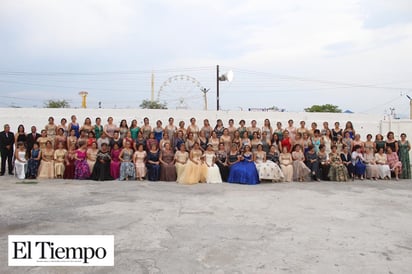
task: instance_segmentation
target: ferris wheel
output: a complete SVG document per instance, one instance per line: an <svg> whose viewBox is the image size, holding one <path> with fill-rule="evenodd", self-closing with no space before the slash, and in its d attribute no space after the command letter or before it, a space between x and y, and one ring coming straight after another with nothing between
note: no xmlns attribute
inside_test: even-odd
<svg viewBox="0 0 412 274"><path fill-rule="evenodd" d="M157 100L160 102L166 102L168 109L182 109L199 108L199 105L203 105L203 101L205 101L205 109L207 104L206 101L206 93L203 91L205 90L197 79L191 76L187 75L176 75L169 78L163 82L159 89L157 96Z"/></svg>

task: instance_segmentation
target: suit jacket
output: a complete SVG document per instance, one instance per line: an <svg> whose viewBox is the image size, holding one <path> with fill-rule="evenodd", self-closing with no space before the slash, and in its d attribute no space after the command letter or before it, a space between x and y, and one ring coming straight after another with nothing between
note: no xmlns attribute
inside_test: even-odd
<svg viewBox="0 0 412 274"><path fill-rule="evenodd" d="M26 137L27 137L26 139L27 149L29 149L33 148L33 145L41 135L38 133L35 134L35 136L34 138L32 133L28 133Z"/></svg>
<svg viewBox="0 0 412 274"><path fill-rule="evenodd" d="M6 137L6 135L5 131L1 131L3 132L0 132L0 150L5 150L6 148L6 146L10 145L11 147L11 149L13 149L13 145L15 140L14 139L14 134L12 132L8 132L8 137Z"/></svg>

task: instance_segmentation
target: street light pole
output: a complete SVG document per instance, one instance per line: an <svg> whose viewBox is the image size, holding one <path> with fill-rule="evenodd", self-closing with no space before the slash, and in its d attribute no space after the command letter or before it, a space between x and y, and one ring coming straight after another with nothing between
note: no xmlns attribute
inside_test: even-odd
<svg viewBox="0 0 412 274"><path fill-rule="evenodd" d="M217 106L217 110L218 112L220 108L219 105L219 83L220 81L219 76L220 78L219 69L219 65L217 65L216 68L216 83L217 87L216 92Z"/></svg>

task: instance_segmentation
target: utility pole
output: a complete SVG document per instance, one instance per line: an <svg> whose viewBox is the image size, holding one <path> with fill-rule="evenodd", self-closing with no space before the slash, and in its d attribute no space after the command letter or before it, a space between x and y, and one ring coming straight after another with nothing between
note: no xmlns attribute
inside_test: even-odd
<svg viewBox="0 0 412 274"><path fill-rule="evenodd" d="M216 68L216 77L217 85L216 94L217 98L216 96L217 102L217 110L218 112L220 108L219 105L219 83L220 79L219 70L219 65L217 65Z"/></svg>
<svg viewBox="0 0 412 274"><path fill-rule="evenodd" d="M154 73L152 69L151 80L151 102L154 102Z"/></svg>

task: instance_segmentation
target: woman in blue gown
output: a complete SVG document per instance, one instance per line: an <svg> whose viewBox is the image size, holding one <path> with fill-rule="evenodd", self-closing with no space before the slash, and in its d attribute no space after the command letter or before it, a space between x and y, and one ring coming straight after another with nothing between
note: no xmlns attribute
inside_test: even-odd
<svg viewBox="0 0 412 274"><path fill-rule="evenodd" d="M146 167L147 167L147 176L149 181L159 181L160 177L160 159L159 161L160 152L156 145L157 144L152 144L152 145L149 152L148 151Z"/></svg>
<svg viewBox="0 0 412 274"><path fill-rule="evenodd" d="M229 183L234 183L247 184L254 185L259 183L259 178L257 169L253 160L253 155L250 150L250 146L246 145L244 148L244 153L240 158L240 162L232 165L230 169L228 180Z"/></svg>

